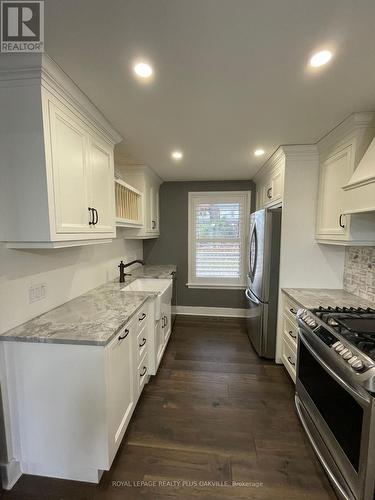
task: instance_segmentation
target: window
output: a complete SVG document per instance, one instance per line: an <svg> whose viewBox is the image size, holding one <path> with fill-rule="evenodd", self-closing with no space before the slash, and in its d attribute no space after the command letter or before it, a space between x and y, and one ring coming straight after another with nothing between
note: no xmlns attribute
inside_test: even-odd
<svg viewBox="0 0 375 500"><path fill-rule="evenodd" d="M250 211L250 192L222 192L189 192L189 287L206 288L244 288L246 284L246 265L247 217Z"/></svg>

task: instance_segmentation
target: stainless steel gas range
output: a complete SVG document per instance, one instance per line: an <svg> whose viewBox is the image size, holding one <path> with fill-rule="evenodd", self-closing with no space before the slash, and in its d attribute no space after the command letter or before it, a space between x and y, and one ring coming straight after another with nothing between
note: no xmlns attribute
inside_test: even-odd
<svg viewBox="0 0 375 500"><path fill-rule="evenodd" d="M299 416L309 438L339 497L346 499L374 500L375 468L375 309L334 308L308 310L300 309L297 315L299 326L296 391L296 405Z"/></svg>

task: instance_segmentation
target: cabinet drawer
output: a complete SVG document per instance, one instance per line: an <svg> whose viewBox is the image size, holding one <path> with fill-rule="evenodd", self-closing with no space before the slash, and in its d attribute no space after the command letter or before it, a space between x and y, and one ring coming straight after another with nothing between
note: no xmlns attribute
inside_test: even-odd
<svg viewBox="0 0 375 500"><path fill-rule="evenodd" d="M284 315L287 317L297 326L297 322L296 315L297 312L301 307L292 300L290 299L285 295L284 298Z"/></svg>
<svg viewBox="0 0 375 500"><path fill-rule="evenodd" d="M282 361L291 377L294 382L296 381L296 369L297 355L296 353L290 345L288 341L287 341L284 336L282 344Z"/></svg>
<svg viewBox="0 0 375 500"><path fill-rule="evenodd" d="M138 394L142 394L141 393L146 382L148 377L148 357L147 352L146 352L139 365L138 370L138 382L137 380L138 386Z"/></svg>
<svg viewBox="0 0 375 500"><path fill-rule="evenodd" d="M147 303L136 313L135 320L135 321L137 325L137 331L139 332L144 328L147 323L148 317L148 303Z"/></svg>
<svg viewBox="0 0 375 500"><path fill-rule="evenodd" d="M283 318L283 332L284 334L288 339L295 347L297 349L298 330L298 326L294 322L290 320L288 316L284 315Z"/></svg>
<svg viewBox="0 0 375 500"><path fill-rule="evenodd" d="M137 354L137 363L139 362L146 353L148 349L148 331L146 327L147 325L145 324L142 330L138 333L137 340L137 350L136 348Z"/></svg>

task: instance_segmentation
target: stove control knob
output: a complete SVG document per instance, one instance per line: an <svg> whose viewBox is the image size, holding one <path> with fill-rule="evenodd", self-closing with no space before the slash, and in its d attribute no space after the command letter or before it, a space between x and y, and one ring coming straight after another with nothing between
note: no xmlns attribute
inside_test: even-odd
<svg viewBox="0 0 375 500"><path fill-rule="evenodd" d="M340 353L344 348L343 344L340 342L339 341L337 345L335 344L336 345L335 350L336 352Z"/></svg>
<svg viewBox="0 0 375 500"><path fill-rule="evenodd" d="M309 316L307 316L305 320L305 321L310 327L315 328L317 325L316 321L311 317Z"/></svg>
<svg viewBox="0 0 375 500"><path fill-rule="evenodd" d="M348 360L348 363L351 365L353 365L354 362L358 360L358 357L354 355L353 357L352 355L352 358Z"/></svg>
<svg viewBox="0 0 375 500"><path fill-rule="evenodd" d="M359 371L363 369L364 365L364 363L359 359L355 361L352 365L353 369L357 371Z"/></svg>
<svg viewBox="0 0 375 500"><path fill-rule="evenodd" d="M339 354L343 357L346 353L350 352L349 349L345 348L341 350L340 350Z"/></svg>
<svg viewBox="0 0 375 500"><path fill-rule="evenodd" d="M350 360L352 358L353 354L349 349L344 355L343 353L343 359L348 360Z"/></svg>
<svg viewBox="0 0 375 500"><path fill-rule="evenodd" d="M336 350L337 347L341 345L342 345L340 341L336 341L331 347Z"/></svg>

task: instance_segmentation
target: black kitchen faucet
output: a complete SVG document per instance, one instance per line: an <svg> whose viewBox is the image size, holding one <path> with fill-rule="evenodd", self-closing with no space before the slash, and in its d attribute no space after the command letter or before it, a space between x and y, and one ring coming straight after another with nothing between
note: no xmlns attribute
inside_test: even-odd
<svg viewBox="0 0 375 500"><path fill-rule="evenodd" d="M125 268L126 268L136 263L138 263L142 265L145 265L145 262L142 260L135 260L126 264L125 265L123 261L121 261L119 266L118 266L120 270L120 274L119 281L120 283L124 283L125 281L125 277L127 276L131 276L131 274L127 273L124 272Z"/></svg>

